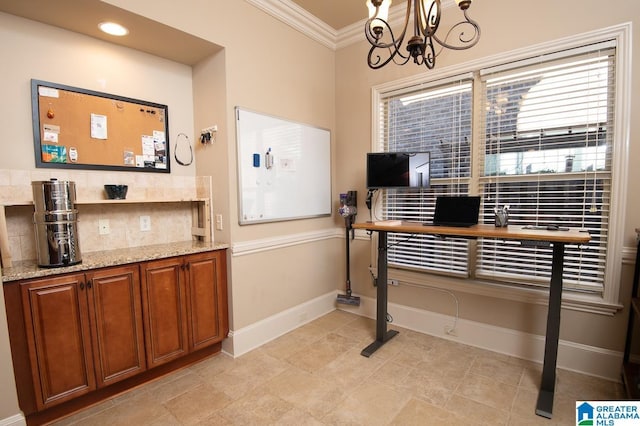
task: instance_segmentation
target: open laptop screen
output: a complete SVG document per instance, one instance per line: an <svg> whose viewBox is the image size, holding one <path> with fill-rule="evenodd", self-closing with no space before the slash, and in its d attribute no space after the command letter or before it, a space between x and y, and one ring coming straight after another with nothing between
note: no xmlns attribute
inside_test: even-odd
<svg viewBox="0 0 640 426"><path fill-rule="evenodd" d="M437 196L435 210L433 221L433 225L468 227L478 223L481 196Z"/></svg>

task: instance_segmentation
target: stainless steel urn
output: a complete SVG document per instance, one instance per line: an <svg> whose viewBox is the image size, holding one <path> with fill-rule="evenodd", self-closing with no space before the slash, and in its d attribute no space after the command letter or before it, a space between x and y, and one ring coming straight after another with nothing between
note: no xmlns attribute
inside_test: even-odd
<svg viewBox="0 0 640 426"><path fill-rule="evenodd" d="M52 267L67 266L81 263L81 255L78 238L77 218L78 214L75 208L76 194L75 183L70 181L59 181L54 178L48 181L32 181L32 187L35 210L34 215L34 220L38 265L42 267Z"/></svg>

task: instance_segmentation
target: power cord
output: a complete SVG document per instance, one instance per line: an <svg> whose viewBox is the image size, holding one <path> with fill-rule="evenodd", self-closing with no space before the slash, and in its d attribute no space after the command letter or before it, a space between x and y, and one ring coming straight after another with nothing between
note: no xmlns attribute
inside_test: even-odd
<svg viewBox="0 0 640 426"><path fill-rule="evenodd" d="M455 303L455 314L453 324L452 326L445 326L445 333L448 335L455 335L455 330L456 330L459 317L459 301L456 295L450 291L440 288L428 285L408 283L409 282L402 282L403 285L405 285L416 288L420 288L433 290L442 292L451 296Z"/></svg>
<svg viewBox="0 0 640 426"><path fill-rule="evenodd" d="M453 326L445 326L445 333L448 335L454 335L459 317L459 301L455 294L447 290L427 285L421 285L403 282L404 285L420 288L424 288L439 291L447 294L451 296L455 303L456 312L454 317ZM372 199L377 190L378 189L369 189L367 195L365 203L369 211L371 221L375 216L375 215L372 209ZM416 233L411 235L403 239L387 245L387 249L416 237ZM374 274L372 264L369 265L369 270L374 287L377 287L377 278ZM393 323L393 318L387 311L386 318L386 323ZM370 239L372 235L372 231L367 231Z"/></svg>
<svg viewBox="0 0 640 426"><path fill-rule="evenodd" d="M444 332L448 335L455 336L457 325L459 318L459 301L456 295L450 291L436 287L427 285L409 283L407 282L402 282L402 284L408 286L416 288L428 289L442 292L451 296L454 301L455 305L455 314L452 326L445 326ZM370 267L370 272L375 287L377 284L377 279ZM387 314L386 321L389 323L393 322L393 318L388 312Z"/></svg>

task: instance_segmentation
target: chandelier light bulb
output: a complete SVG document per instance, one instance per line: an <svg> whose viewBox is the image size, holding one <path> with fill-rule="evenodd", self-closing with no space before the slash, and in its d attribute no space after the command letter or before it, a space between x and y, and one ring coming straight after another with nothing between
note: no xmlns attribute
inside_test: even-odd
<svg viewBox="0 0 640 426"><path fill-rule="evenodd" d="M376 30L381 31L388 21L388 16L389 10L392 0L367 0L366 3L369 13L369 19L376 18L371 21L370 26L371 30L376 31Z"/></svg>

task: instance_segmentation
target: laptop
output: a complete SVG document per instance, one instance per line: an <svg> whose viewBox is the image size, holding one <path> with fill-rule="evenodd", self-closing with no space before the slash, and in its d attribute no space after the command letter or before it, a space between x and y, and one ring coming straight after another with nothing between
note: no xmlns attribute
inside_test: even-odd
<svg viewBox="0 0 640 426"><path fill-rule="evenodd" d="M441 226L464 227L469 227L478 224L481 196L438 196L436 199L435 209L433 221L433 225Z"/></svg>

